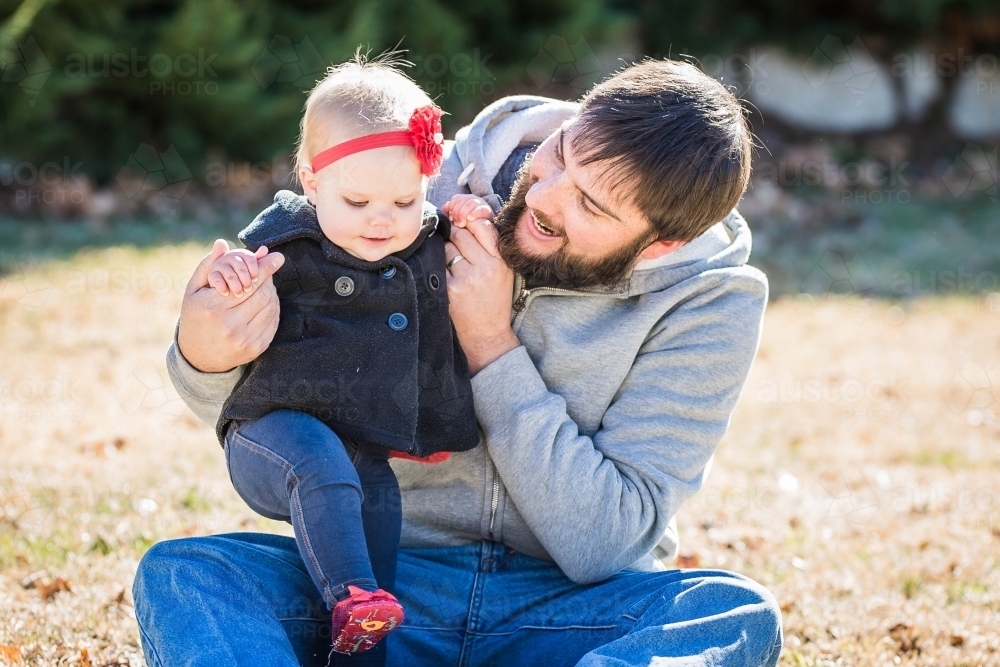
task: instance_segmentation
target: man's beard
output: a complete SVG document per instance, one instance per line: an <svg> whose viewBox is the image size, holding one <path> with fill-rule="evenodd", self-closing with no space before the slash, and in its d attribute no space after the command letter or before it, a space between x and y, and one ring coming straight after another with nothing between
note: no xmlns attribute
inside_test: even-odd
<svg viewBox="0 0 1000 667"><path fill-rule="evenodd" d="M638 256L655 238L653 232L638 238L607 256L596 259L585 258L571 254L566 246L568 240L564 237L562 245L548 256L538 257L527 254L519 245L516 236L517 223L527 211L526 194L535 181L530 178L528 168L531 162L530 157L518 172L509 200L495 216L494 225L498 233L498 249L503 260L516 272L522 274L529 285L580 289L598 286L619 287L629 278ZM531 212L542 225L552 229L550 222L540 211Z"/></svg>

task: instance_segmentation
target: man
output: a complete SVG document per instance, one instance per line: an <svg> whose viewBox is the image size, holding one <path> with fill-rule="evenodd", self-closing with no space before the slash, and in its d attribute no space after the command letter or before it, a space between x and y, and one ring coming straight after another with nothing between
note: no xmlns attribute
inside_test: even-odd
<svg viewBox="0 0 1000 667"><path fill-rule="evenodd" d="M457 192L472 192L500 210L494 223L470 221L452 231L447 282L452 320L470 365L481 445L436 464L394 460L402 492L404 520L395 591L408 616L387 641L390 665L775 665L781 648L780 612L768 591L742 576L720 571L666 571L654 552L670 563L678 548L674 516L683 501L700 488L756 352L767 294L765 276L748 266L750 231L734 209L748 182L751 139L739 102L721 85L684 62L648 61L625 69L593 89L579 105L532 97L504 98L486 109L450 143L430 200L440 205ZM239 534L167 541L154 546L141 562L135 584L136 611L147 659L154 665L325 665L329 650L328 617L290 537ZM185 295L175 343L167 355L172 379L186 403L211 424L246 364L267 348L277 324L277 301L268 277L280 267L281 257L270 257L258 286L239 302L207 289L207 266L227 248L221 240L196 271Z"/></svg>

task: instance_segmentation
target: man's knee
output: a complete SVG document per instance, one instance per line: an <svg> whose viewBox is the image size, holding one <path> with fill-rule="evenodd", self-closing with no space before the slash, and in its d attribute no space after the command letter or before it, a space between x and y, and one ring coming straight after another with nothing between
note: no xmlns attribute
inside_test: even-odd
<svg viewBox="0 0 1000 667"><path fill-rule="evenodd" d="M152 591L174 590L178 581L184 578L185 571L191 564L192 555L205 549L200 543L203 538L185 538L181 539L163 541L154 545L144 554L139 563L133 585L133 597L137 604L147 598L147 593ZM170 586L165 589L163 585L169 582Z"/></svg>
<svg viewBox="0 0 1000 667"><path fill-rule="evenodd" d="M756 619L756 626L761 633L768 632L780 643L781 637L782 617L779 603L771 592L761 584L743 575L734 575L735 584L731 584L739 587L747 601L743 604L755 607L754 615Z"/></svg>
<svg viewBox="0 0 1000 667"><path fill-rule="evenodd" d="M777 661L783 644L781 611L779 604L773 594L761 584L743 575L730 572L719 572L708 576L704 579L713 589L712 593L727 602L728 613L734 614L743 626L747 638L752 646L747 646L748 654L760 656L758 665L773 666Z"/></svg>
<svg viewBox="0 0 1000 667"><path fill-rule="evenodd" d="M736 630L746 638L745 650L748 657L753 656L754 664L773 666L777 661L782 645L781 616L780 606L771 592L762 585L745 576L725 571L691 572L678 593L677 581L665 572L661 603L654 606L663 617L675 620L680 616L691 620L713 618Z"/></svg>

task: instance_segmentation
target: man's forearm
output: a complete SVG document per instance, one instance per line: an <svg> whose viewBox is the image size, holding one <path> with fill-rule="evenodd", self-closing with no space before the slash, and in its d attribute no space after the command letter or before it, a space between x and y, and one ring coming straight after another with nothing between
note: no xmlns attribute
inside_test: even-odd
<svg viewBox="0 0 1000 667"><path fill-rule="evenodd" d="M498 359L472 380L479 420L486 434L490 455L511 498L547 552L573 581L584 583L602 580L651 551L667 527L675 506L696 490L701 479L687 483L659 474L654 485L650 476L616 465L596 448L593 439L580 434L577 425L567 414L565 400L548 390L522 346Z"/></svg>
<svg viewBox="0 0 1000 667"><path fill-rule="evenodd" d="M641 344L614 394L603 399L586 393L567 396L572 400L607 400L598 424L584 431L568 412L566 398L550 388L524 346L511 350L483 369L472 379L476 411L492 460L508 494L537 539L571 580L583 583L603 579L646 555L660 540L682 503L701 487L708 463L725 431L756 351L766 293L764 285L753 276L721 281L662 317ZM581 360L581 369L594 367Z"/></svg>

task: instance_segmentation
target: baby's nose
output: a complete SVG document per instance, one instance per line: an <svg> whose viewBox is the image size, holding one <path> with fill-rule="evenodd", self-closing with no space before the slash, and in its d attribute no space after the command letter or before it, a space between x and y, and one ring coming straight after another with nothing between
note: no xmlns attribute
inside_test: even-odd
<svg viewBox="0 0 1000 667"><path fill-rule="evenodd" d="M373 215L370 219L370 224L373 226L386 226L392 224L392 219L391 215L387 212L378 212Z"/></svg>

